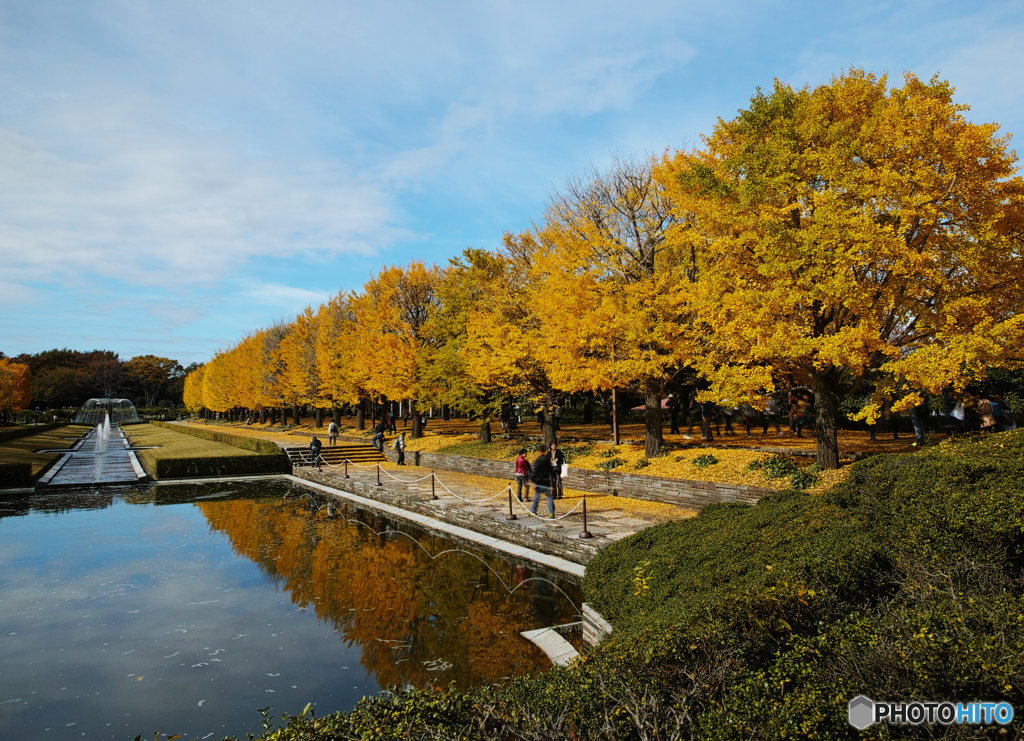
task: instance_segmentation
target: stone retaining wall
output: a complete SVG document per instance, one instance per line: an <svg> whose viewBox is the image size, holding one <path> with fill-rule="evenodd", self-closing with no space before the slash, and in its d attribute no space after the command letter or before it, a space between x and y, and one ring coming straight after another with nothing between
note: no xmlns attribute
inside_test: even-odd
<svg viewBox="0 0 1024 741"><path fill-rule="evenodd" d="M576 530L551 530L521 527L528 520L506 521L502 518L489 519L464 506L460 501L451 499L427 500L413 497L381 487L319 472L310 468L301 467L294 470L294 476L423 515L495 538L584 565L599 551L598 543L578 538ZM478 548L480 543L466 541ZM456 537L449 533L441 533L446 537Z"/></svg>
<svg viewBox="0 0 1024 741"><path fill-rule="evenodd" d="M708 504L720 502L740 502L755 504L774 490L744 485L691 480L671 479L630 472L602 471L574 468L570 467L570 476L563 481L572 489L599 494L610 494L638 499L676 504L698 509ZM436 470L448 470L514 481L513 462L501 461L445 454L407 451L406 463ZM397 460L397 452L385 445L385 454L391 462Z"/></svg>

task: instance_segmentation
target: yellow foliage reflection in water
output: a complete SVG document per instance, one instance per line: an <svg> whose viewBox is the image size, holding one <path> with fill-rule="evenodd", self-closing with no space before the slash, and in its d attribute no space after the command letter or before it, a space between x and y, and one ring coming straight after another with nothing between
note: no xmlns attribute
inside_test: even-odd
<svg viewBox="0 0 1024 741"><path fill-rule="evenodd" d="M314 610L317 618L332 625L346 643L362 648L361 664L376 676L379 685L445 686L453 681L462 688L548 668L549 659L518 632L578 620L579 589L562 581L549 582L525 567L517 567L489 554L457 551L455 544L364 510L345 510L342 504L322 506L308 496L195 502L214 530L226 534L235 552L253 561L300 608Z"/></svg>

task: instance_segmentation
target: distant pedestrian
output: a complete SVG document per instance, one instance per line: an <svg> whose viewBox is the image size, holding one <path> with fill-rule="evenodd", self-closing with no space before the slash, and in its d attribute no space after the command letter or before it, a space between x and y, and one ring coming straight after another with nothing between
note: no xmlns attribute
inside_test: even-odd
<svg viewBox="0 0 1024 741"><path fill-rule="evenodd" d="M318 437L314 435L311 440L310 445L310 467L316 466L318 470L322 470L322 465L321 450L322 444Z"/></svg>
<svg viewBox="0 0 1024 741"><path fill-rule="evenodd" d="M337 445L336 444L339 432L338 424L333 420L329 424L328 430L329 434L329 442L331 446Z"/></svg>
<svg viewBox="0 0 1024 741"><path fill-rule="evenodd" d="M711 401L706 401L701 404L701 419L702 439L709 442L713 440L713 436L711 426L715 420L718 412L718 408L716 403Z"/></svg>
<svg viewBox="0 0 1024 741"><path fill-rule="evenodd" d="M386 422L382 419L376 426L374 429L373 444L376 449L382 454L383 452L385 432L387 428Z"/></svg>
<svg viewBox="0 0 1024 741"><path fill-rule="evenodd" d="M993 432L996 428L996 420L993 411L993 405L990 399L983 395L978 401L977 408L980 420L980 427L983 432Z"/></svg>
<svg viewBox="0 0 1024 741"><path fill-rule="evenodd" d="M397 465L405 465L405 431L399 435L394 444L394 448L397 452Z"/></svg>
<svg viewBox="0 0 1024 741"><path fill-rule="evenodd" d="M992 397L995 413L995 407L998 403L998 413L996 417L1000 431L1008 431L1017 429L1017 425L1014 418L1012 411L1009 405L1003 398L1001 394L993 394Z"/></svg>
<svg viewBox="0 0 1024 741"><path fill-rule="evenodd" d="M530 497L530 483L529 476L531 472L531 467L526 455L527 451L521 448L515 462L515 477L517 484L517 488L516 495L519 501L523 502L523 488L528 501Z"/></svg>
<svg viewBox="0 0 1024 741"><path fill-rule="evenodd" d="M555 499L559 499L563 498L562 472L565 461L564 454L559 450L557 442L553 442L551 446L550 453L552 468L552 480L553 494Z"/></svg>
<svg viewBox="0 0 1024 741"><path fill-rule="evenodd" d="M914 446L919 446L924 445L927 421L930 415L930 412L926 395L922 391L921 395L922 401L911 408L910 417L915 436L915 441Z"/></svg>
<svg viewBox="0 0 1024 741"><path fill-rule="evenodd" d="M670 426L670 434L680 434L678 423L678 419L682 403L679 397L674 394L670 393L666 403Z"/></svg>
<svg viewBox="0 0 1024 741"><path fill-rule="evenodd" d="M554 520L555 510L552 489L552 466L546 445L540 444L537 448L538 454L531 467L530 479L534 485L534 495L531 507L531 513L536 515L541 495L546 495L550 518Z"/></svg>

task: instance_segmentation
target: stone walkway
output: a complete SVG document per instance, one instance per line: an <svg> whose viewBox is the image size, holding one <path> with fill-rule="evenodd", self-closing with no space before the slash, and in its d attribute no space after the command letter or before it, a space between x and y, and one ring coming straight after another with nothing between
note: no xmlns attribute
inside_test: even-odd
<svg viewBox="0 0 1024 741"><path fill-rule="evenodd" d="M659 523L695 516L696 511L672 505L603 495L586 494L586 529L592 537L584 539L583 493L566 488L564 498L555 502L557 520L548 519L546 498L541 499L538 510L544 517L531 516L528 503L520 503L513 494L511 511L517 518L509 521L509 481L448 471L438 472L432 483L430 469L410 466L380 465L379 485L377 466L361 467L349 464L347 480L343 467L325 467L322 472L306 467L296 467L294 475L370 499L424 514L502 540L522 545L578 563L584 564L603 547Z"/></svg>

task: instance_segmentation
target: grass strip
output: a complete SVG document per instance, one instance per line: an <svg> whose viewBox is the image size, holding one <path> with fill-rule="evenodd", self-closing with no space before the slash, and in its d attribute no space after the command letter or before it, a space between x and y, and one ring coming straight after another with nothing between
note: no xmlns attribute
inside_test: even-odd
<svg viewBox="0 0 1024 741"><path fill-rule="evenodd" d="M44 469L58 457L60 453L41 453L36 451L59 449L69 449L92 427L79 425L58 425L25 432L19 427L17 435L0 441L0 486L27 486L41 474ZM26 463L29 467L28 482L25 481L24 467Z"/></svg>

